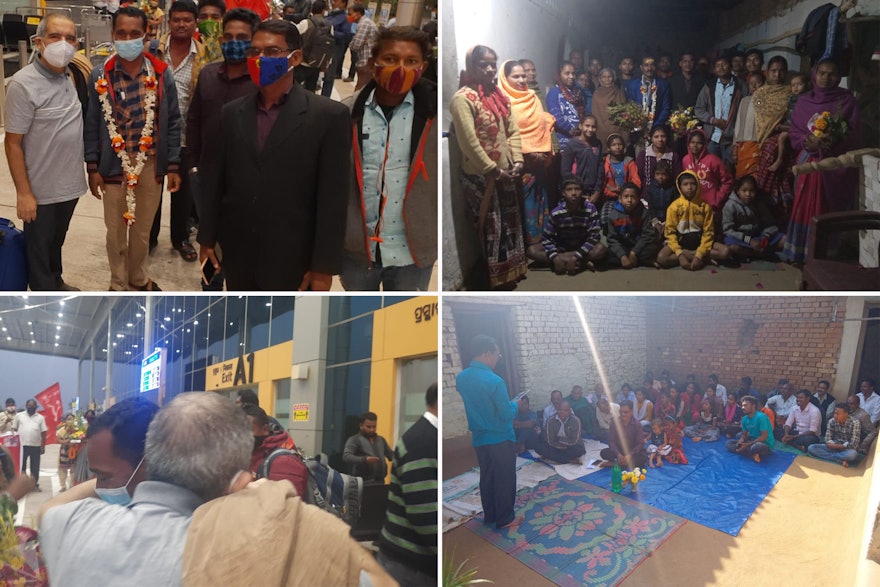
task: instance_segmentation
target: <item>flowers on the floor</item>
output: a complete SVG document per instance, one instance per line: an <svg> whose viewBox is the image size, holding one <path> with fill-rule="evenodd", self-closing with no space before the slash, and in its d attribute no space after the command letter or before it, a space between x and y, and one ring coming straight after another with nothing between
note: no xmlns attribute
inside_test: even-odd
<svg viewBox="0 0 880 587"><path fill-rule="evenodd" d="M645 480L647 471L646 469L635 468L631 471L624 471L622 474L622 480L624 488L627 484L631 484L634 491L637 490L638 483Z"/></svg>

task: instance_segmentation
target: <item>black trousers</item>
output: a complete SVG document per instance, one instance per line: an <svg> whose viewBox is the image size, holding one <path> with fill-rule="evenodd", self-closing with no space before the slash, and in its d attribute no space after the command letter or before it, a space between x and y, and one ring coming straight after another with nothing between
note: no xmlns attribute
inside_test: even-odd
<svg viewBox="0 0 880 587"><path fill-rule="evenodd" d="M297 65L294 70L294 77L295 81L308 91L315 92L317 89L318 80L320 75L320 70L314 67L310 67L303 65Z"/></svg>
<svg viewBox="0 0 880 587"><path fill-rule="evenodd" d="M480 488L485 524L494 524L498 529L514 520L514 505L516 490L516 450L515 443L511 441L505 441L500 443L475 447L480 471Z"/></svg>
<svg viewBox="0 0 880 587"><path fill-rule="evenodd" d="M30 473L37 485L39 481L40 464L41 456L41 446L22 446L22 473L26 473L26 464L30 458Z"/></svg>
<svg viewBox="0 0 880 587"><path fill-rule="evenodd" d="M75 198L68 201L38 206L36 220L24 224L24 232L25 246L28 265L28 278L29 286L32 291L58 291L62 284L62 249L71 219L79 199Z"/></svg>
<svg viewBox="0 0 880 587"><path fill-rule="evenodd" d="M174 247L179 247L184 240L188 240L189 236L187 226L189 218L194 216L195 212L193 197L188 170L180 169L181 182L180 189L176 192L171 194L171 208L170 231L171 242ZM160 230L162 203L161 199L155 216L149 239L151 250L158 245L158 237ZM186 147L181 149L181 161L187 161Z"/></svg>

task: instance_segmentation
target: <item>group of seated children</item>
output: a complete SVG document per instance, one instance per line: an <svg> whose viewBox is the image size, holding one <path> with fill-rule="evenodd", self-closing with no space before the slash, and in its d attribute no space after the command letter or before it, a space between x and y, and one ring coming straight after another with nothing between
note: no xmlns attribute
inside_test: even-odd
<svg viewBox="0 0 880 587"><path fill-rule="evenodd" d="M703 130L695 129L688 136L688 153L682 161L684 169L673 182L673 162L660 158L652 167L653 180L643 187L635 162L626 155L624 138L614 133L607 140L608 153L603 159L596 133L596 119L588 115L581 121L580 136L572 139L562 154L562 199L546 219L542 239L543 248L529 253L538 264L551 267L556 273L574 275L586 269L649 266L664 268L678 266L695 271L710 263L722 262L733 266L759 258L775 259L775 253L782 249L784 236L767 204L759 196L754 176L746 175L734 182L728 169L719 158L706 150L706 138Z"/></svg>
<svg viewBox="0 0 880 587"><path fill-rule="evenodd" d="M700 395L694 374L688 375L681 393L666 372L658 381L650 372L635 392L626 382L613 397L600 383L586 397L581 386L575 385L567 398L558 389L551 392L549 405L538 415L530 407L527 395L514 422L518 453L532 448L545 459L561 463L579 463L586 451L581 438L593 438L609 444L608 454L615 455L613 446L638 446L631 466L663 466L664 461L680 465L688 462L682 448L682 438L686 436L694 442L715 442L725 437L727 450L748 456L758 462L773 450L774 442L781 442L827 460L849 463L864 455L877 434L867 414L859 408L859 395L850 396L846 404L836 405L827 393L828 383L821 380L816 395L803 388L795 395L793 385L783 378L777 388L765 395L752 388L751 377L743 377L739 388L729 392L714 373ZM609 467L616 457L604 457Z"/></svg>

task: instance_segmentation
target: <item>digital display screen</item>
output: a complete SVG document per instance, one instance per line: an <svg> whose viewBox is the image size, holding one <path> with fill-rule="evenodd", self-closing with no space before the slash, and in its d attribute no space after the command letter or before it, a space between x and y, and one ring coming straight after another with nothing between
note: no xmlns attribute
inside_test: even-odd
<svg viewBox="0 0 880 587"><path fill-rule="evenodd" d="M156 351L146 357L142 362L141 375L140 392L142 393L154 390L159 389L160 385L161 367L162 365L160 349Z"/></svg>

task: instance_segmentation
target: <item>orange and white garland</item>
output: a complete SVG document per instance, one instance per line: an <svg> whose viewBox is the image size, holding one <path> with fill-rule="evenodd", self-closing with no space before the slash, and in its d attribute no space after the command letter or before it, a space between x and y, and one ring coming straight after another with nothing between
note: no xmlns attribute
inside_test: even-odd
<svg viewBox="0 0 880 587"><path fill-rule="evenodd" d="M657 95L657 87L656 82L652 82L647 89L643 81L640 88L642 95L642 109L648 116L648 122L649 126L654 121L656 109ZM648 95L649 91L651 95L650 102L650 109L648 106Z"/></svg>
<svg viewBox="0 0 880 587"><path fill-rule="evenodd" d="M112 147L121 161L123 172L123 178L126 189L126 212L122 215L126 225L131 226L135 221L135 194L134 189L138 185L139 177L144 167L150 150L153 146L153 134L155 118L155 105L157 101L157 89L158 83L155 75L149 74L143 79L145 94L144 101L145 121L138 144L139 151L136 156L134 165L132 165L131 158L125 147L125 140L119 132L115 123L113 108L108 96L109 86L107 79L103 76L98 79L95 85L102 108L104 119L106 123Z"/></svg>

